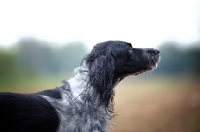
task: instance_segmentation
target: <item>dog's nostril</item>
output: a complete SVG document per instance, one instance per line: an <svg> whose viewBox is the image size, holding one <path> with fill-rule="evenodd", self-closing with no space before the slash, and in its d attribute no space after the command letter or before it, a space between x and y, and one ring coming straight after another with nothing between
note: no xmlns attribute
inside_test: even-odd
<svg viewBox="0 0 200 132"><path fill-rule="evenodd" d="M160 53L161 52L157 49L148 49L148 51L146 51L152 55L156 55Z"/></svg>

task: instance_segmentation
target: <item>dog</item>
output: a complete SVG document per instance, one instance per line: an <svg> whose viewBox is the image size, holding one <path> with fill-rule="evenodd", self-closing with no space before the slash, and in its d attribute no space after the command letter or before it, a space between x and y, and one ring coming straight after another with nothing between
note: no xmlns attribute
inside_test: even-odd
<svg viewBox="0 0 200 132"><path fill-rule="evenodd" d="M106 132L109 125L109 120L113 118L114 114L114 87L122 80L126 77L132 75L137 75L156 68L160 57L159 54L159 50L151 48L132 48L131 43L120 41L107 41L96 44L90 53L84 57L79 67L75 69L75 76L67 81L63 81L62 85L54 89L46 90L37 93L27 94L23 94L6 92L0 93L0 132Z"/></svg>

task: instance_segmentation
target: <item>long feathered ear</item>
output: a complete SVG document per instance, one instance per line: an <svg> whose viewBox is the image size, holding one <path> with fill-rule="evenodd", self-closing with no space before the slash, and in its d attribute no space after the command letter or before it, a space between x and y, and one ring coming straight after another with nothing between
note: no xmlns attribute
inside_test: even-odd
<svg viewBox="0 0 200 132"><path fill-rule="evenodd" d="M109 104L109 103L113 101L114 92L113 89L113 83L114 67L115 69L114 62L115 64L114 59L111 54L108 54L102 55L101 54L97 57L93 58L93 59L94 60L90 61L89 68L89 84L92 88L93 86L93 91L99 95L101 103L104 103L107 107Z"/></svg>

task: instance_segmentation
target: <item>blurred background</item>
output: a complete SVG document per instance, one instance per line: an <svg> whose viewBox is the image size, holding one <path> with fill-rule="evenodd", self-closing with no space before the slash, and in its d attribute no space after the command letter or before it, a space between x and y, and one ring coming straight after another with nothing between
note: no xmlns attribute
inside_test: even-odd
<svg viewBox="0 0 200 132"><path fill-rule="evenodd" d="M92 48L97 43L108 40L121 40L131 42L134 47L150 47L160 49L161 55L161 60L157 69L153 71L145 73L136 77L128 77L117 86L115 90L116 94L115 99L115 111L117 115L112 121L112 126L108 129L113 132L200 132L200 30L200 0L148 0L128 0L124 1L118 0L101 1L89 0L82 1L64 0L47 0L17 0L13 1L1 0L0 3L0 92L5 91L25 93L35 92L41 90L53 88L60 85L62 80L67 80L73 76L73 69L79 66L81 60Z"/></svg>

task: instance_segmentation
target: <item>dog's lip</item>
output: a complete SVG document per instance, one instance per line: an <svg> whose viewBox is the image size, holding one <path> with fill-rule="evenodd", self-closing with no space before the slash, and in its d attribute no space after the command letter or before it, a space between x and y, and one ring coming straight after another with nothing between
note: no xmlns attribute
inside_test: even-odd
<svg viewBox="0 0 200 132"><path fill-rule="evenodd" d="M150 70L151 70L157 67L157 64L150 66Z"/></svg>

